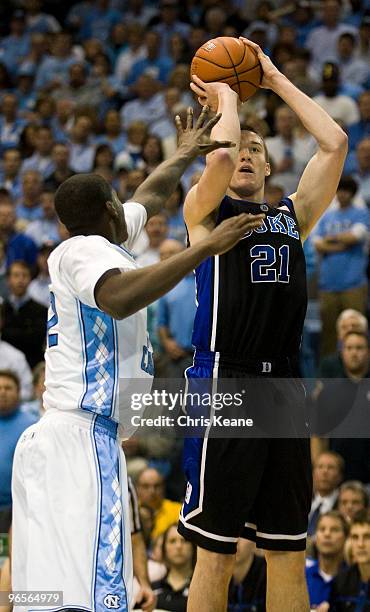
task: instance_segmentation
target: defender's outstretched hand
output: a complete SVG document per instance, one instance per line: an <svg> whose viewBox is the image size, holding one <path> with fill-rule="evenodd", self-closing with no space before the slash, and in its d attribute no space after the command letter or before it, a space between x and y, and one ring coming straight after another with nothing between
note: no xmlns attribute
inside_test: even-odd
<svg viewBox="0 0 370 612"><path fill-rule="evenodd" d="M194 128L193 123L193 109L188 106L187 113L186 127L184 127L178 114L175 118L175 124L177 129L178 141L178 146L182 148L186 154L195 158L199 155L205 155L217 149L235 147L235 143L228 141L218 141L210 139L210 134L213 127L217 124L221 117L221 112L208 121L209 106L204 106Z"/></svg>
<svg viewBox="0 0 370 612"><path fill-rule="evenodd" d="M235 97L238 98L237 93L232 90L227 83L219 82L215 82L207 83L201 80L197 75L193 74L192 77L192 82L190 83L190 87L194 93L198 96L198 101L202 107L206 105L214 112L217 112L219 104L219 96L225 93L231 97Z"/></svg>
<svg viewBox="0 0 370 612"><path fill-rule="evenodd" d="M239 215L225 220L212 231L208 238L204 239L208 241L210 246L212 255L221 254L228 251L240 241L247 232L261 227L265 215L263 214L254 215L249 213L243 213Z"/></svg>
<svg viewBox="0 0 370 612"><path fill-rule="evenodd" d="M274 65L270 59L257 44L244 37L240 36L239 39L246 45L252 47L256 51L257 55L262 67L263 73L263 77L260 86L261 88L272 89L273 91L273 80L275 76L281 74L277 67Z"/></svg>

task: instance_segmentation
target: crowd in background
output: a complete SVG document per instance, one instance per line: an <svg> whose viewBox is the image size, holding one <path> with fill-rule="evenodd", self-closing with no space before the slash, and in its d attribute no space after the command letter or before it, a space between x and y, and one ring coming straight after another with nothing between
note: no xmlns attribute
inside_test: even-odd
<svg viewBox="0 0 370 612"><path fill-rule="evenodd" d="M200 107L189 88L190 62L196 50L211 37L244 35L259 44L283 73L341 124L349 135L349 151L336 197L304 245L307 264L309 300L301 353L302 375L317 382L308 385L316 405L328 407L332 396L331 379L340 379L345 399L358 382L369 377L368 303L370 204L370 0L199 0L152 0L91 0L75 1L7 0L0 9L0 532L7 531L11 518L10 478L14 447L22 431L42 415L45 335L49 304L48 255L68 234L54 212L54 194L59 185L73 173L96 172L108 180L123 202L131 198L139 184L176 149L175 114L184 117L189 104L197 117ZM370 518L367 512L370 477L370 445L368 439L325 438L319 422L313 445L315 495L310 515L310 553L307 572L312 606L316 607L333 598L330 610L370 610ZM182 440L135 437L124 444L130 472L136 481L153 579L162 609L183 611L194 562L194 549L174 531L184 487L181 471ZM315 143L294 114L272 91L260 89L240 110L241 125L251 126L266 139L272 171L266 186L266 202L275 207L283 197L295 192L303 169L315 151ZM181 378L192 361L192 327L196 306L193 274L148 309L148 325L154 352L157 377ZM162 212L150 220L132 252L141 267L166 259L186 248L186 233L182 213L184 197L203 171L204 160L198 159L187 171ZM241 541L230 596L230 610L264 610L265 569L263 560L249 544ZM345 508L344 495L361 498L359 519ZM358 598L368 607L354 608ZM352 603L340 608L347 594Z"/></svg>

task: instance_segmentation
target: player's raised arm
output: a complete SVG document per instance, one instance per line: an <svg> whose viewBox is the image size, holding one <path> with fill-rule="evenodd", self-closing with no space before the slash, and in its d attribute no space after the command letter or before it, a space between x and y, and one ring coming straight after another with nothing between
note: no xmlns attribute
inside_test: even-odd
<svg viewBox="0 0 370 612"><path fill-rule="evenodd" d="M141 204L146 208L148 218L158 213L174 191L182 175L188 166L200 155L205 155L220 148L224 151L235 148L235 144L231 138L221 138L221 133L217 134L213 131L222 118L220 113L208 121L209 106L205 106L194 127L193 124L193 111L190 106L187 111L187 122L184 128L179 117L175 119L178 135L178 147L173 156L159 165L141 185L136 190L132 199Z"/></svg>
<svg viewBox="0 0 370 612"><path fill-rule="evenodd" d="M347 136L341 128L320 106L297 88L275 67L259 46L246 39L242 38L245 43L251 45L256 50L263 69L264 74L261 87L271 89L284 100L297 115L309 133L317 140L318 150L308 163L299 183L297 192L290 197L294 201L297 216L303 238L307 236L335 196L347 152Z"/></svg>
<svg viewBox="0 0 370 612"><path fill-rule="evenodd" d="M221 120L212 128L211 137L218 141L230 140L236 144L235 148L229 149L221 148L207 155L206 167L197 185L192 188L186 198L184 208L184 215L188 230L199 224L214 210L218 207L225 194L234 171L239 154L240 138L240 124L238 114L238 95L225 83L205 83L193 74L193 81L190 86L197 95L201 105L207 104L213 111L222 113Z"/></svg>

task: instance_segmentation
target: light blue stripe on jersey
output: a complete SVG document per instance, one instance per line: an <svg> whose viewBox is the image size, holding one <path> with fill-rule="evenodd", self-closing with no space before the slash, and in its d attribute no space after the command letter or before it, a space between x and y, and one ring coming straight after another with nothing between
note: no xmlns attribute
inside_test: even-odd
<svg viewBox="0 0 370 612"><path fill-rule="evenodd" d="M97 525L94 574L92 589L93 599L92 608L94 612L107 612L107 597L115 603L120 612L128 612L128 605L126 587L124 582L123 571L124 564L123 553L124 546L122 525L123 521L119 461L119 447L116 437L101 429L95 420L92 433L97 472L99 483L99 519Z"/></svg>
<svg viewBox="0 0 370 612"><path fill-rule="evenodd" d="M79 404L80 408L107 416L113 416L118 376L118 357L115 321L110 316L96 308L92 308L78 301L81 336L84 353L84 392Z"/></svg>

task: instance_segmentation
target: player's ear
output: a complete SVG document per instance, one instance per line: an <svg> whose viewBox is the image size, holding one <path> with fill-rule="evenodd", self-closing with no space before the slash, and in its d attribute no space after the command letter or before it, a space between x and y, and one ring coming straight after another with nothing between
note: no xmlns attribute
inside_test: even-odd
<svg viewBox="0 0 370 612"><path fill-rule="evenodd" d="M105 206L106 209L109 215L110 216L114 218L118 217L118 213L112 201L106 201Z"/></svg>
<svg viewBox="0 0 370 612"><path fill-rule="evenodd" d="M269 163L266 163L265 166L265 177L270 176L271 172L271 168Z"/></svg>

